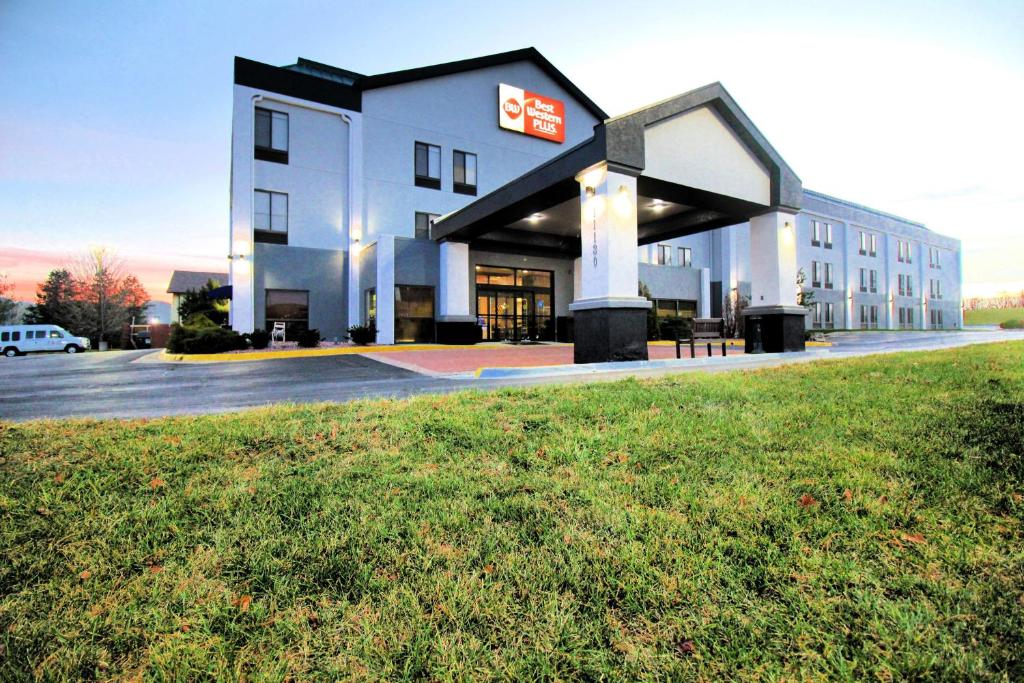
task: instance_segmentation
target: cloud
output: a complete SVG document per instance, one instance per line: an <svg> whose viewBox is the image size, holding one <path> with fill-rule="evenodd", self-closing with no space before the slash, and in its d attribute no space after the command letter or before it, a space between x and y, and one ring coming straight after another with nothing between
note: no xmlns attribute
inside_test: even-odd
<svg viewBox="0 0 1024 683"><path fill-rule="evenodd" d="M165 292L173 270L227 271L226 260L194 255L169 253L165 254L136 254L118 251L117 256L124 260L127 271L139 278L153 301L170 301L171 296ZM72 263L80 254L76 252L5 247L0 249L0 273L6 274L8 281L14 285L12 298L23 301L34 301L37 284L43 282L50 271Z"/></svg>

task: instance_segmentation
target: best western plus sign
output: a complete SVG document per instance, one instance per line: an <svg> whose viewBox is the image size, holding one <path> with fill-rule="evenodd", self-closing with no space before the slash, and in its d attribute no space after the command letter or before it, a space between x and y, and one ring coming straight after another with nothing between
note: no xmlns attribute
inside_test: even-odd
<svg viewBox="0 0 1024 683"><path fill-rule="evenodd" d="M498 102L499 106L499 124L502 128L560 143L565 141L565 126L564 105L562 101L546 97L506 84L499 84Z"/></svg>

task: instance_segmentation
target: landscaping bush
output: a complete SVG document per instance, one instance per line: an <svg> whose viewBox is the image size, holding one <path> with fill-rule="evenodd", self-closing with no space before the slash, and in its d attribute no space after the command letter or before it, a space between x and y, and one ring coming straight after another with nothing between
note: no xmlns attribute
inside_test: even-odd
<svg viewBox="0 0 1024 683"><path fill-rule="evenodd" d="M201 353L222 353L228 351L245 349L248 345L247 339L232 330L216 327L195 327L188 325L173 325L167 348L172 353L194 354Z"/></svg>
<svg viewBox="0 0 1024 683"><path fill-rule="evenodd" d="M367 325L356 325L348 328L348 335L352 342L358 345L366 345L374 342L376 337L376 331L374 323L372 321Z"/></svg>
<svg viewBox="0 0 1024 683"><path fill-rule="evenodd" d="M671 318L659 321L659 335L662 340L670 340L674 341L677 337L683 339L688 339L692 331L692 319L688 318Z"/></svg>
<svg viewBox="0 0 1024 683"><path fill-rule="evenodd" d="M297 336L297 343L300 348L314 348L318 346L321 340L321 337L318 329L309 329L300 331Z"/></svg>
<svg viewBox="0 0 1024 683"><path fill-rule="evenodd" d="M1024 319L1011 319L1000 323L1000 329L1024 329Z"/></svg>
<svg viewBox="0 0 1024 683"><path fill-rule="evenodd" d="M261 350L262 349L266 349L270 345L271 334L263 329L256 329L248 335L248 340L253 349Z"/></svg>
<svg viewBox="0 0 1024 683"><path fill-rule="evenodd" d="M183 326L190 328L220 328L220 325L203 313L195 313L183 319Z"/></svg>

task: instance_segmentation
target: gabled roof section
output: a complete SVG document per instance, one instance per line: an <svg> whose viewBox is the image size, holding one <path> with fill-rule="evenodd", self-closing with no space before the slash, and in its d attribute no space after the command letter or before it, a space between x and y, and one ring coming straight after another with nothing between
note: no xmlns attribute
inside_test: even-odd
<svg viewBox="0 0 1024 683"><path fill-rule="evenodd" d="M366 90L444 76L523 61L532 62L575 98L599 120L608 118L607 114L535 48L530 47L521 49L474 58L365 77L360 83L361 89Z"/></svg>
<svg viewBox="0 0 1024 683"><path fill-rule="evenodd" d="M644 131L648 126L704 106L712 108L728 125L750 151L770 173L772 182L771 205L795 209L801 207L802 191L801 181L743 111L719 81L610 119L606 121L608 161L641 170L645 167L644 150Z"/></svg>
<svg viewBox="0 0 1024 683"><path fill-rule="evenodd" d="M198 291L211 280L223 285L228 282L228 273L190 271L174 270L172 274L167 290L168 293L181 294L191 290Z"/></svg>
<svg viewBox="0 0 1024 683"><path fill-rule="evenodd" d="M599 120L607 119L607 114L537 50L530 47L512 51L429 66L369 76L299 57L295 64L283 67L274 66L235 56L234 83L361 112L361 97L363 91L524 61L532 62Z"/></svg>

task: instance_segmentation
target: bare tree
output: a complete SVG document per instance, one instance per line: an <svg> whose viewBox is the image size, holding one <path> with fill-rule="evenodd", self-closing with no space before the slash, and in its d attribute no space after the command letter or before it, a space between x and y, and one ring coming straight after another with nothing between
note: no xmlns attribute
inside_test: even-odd
<svg viewBox="0 0 1024 683"><path fill-rule="evenodd" d="M12 324L17 321L19 307L18 303L11 298L11 294L14 288L14 284L9 281L5 273L0 273L0 325Z"/></svg>

